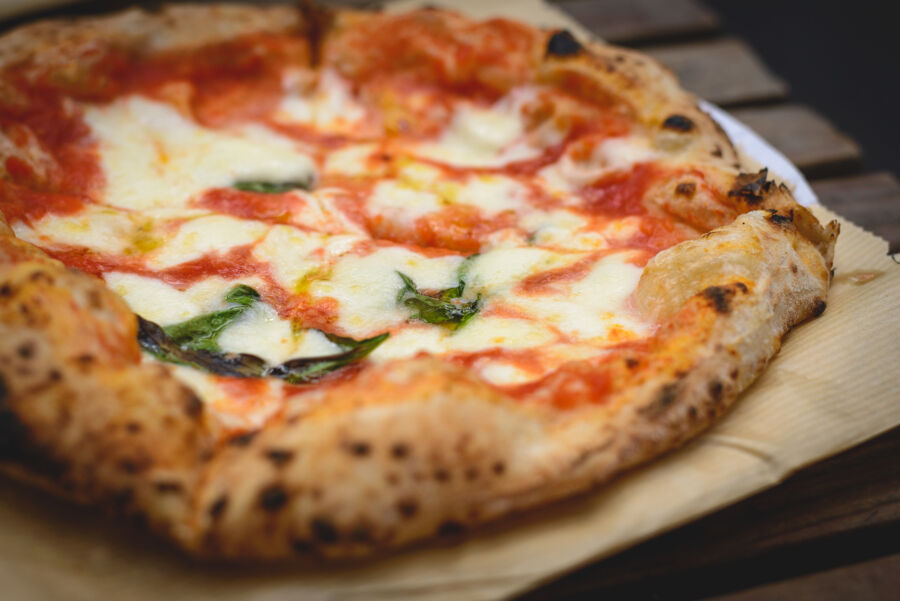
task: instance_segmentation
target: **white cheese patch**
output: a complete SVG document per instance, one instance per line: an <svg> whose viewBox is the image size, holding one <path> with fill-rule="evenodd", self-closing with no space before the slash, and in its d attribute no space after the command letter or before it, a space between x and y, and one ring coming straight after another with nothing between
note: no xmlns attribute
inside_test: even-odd
<svg viewBox="0 0 900 601"><path fill-rule="evenodd" d="M328 278L312 280L308 289L312 297L332 297L339 302L338 325L353 337L360 338L375 335L406 321L410 315L409 309L397 304L397 297L403 285L397 271L402 272L412 278L419 289L444 289L457 285L457 272L462 259L457 256L428 258L403 248L383 248L365 256L349 254L336 261Z"/></svg>
<svg viewBox="0 0 900 601"><path fill-rule="evenodd" d="M446 339L448 351L461 352L475 352L492 348L514 349L529 348L551 342L556 338L555 334L538 320L528 320L478 314L474 317L463 327L459 329Z"/></svg>
<svg viewBox="0 0 900 601"><path fill-rule="evenodd" d="M626 299L636 288L642 269L627 262L628 252L610 255L599 260L583 278L572 282L558 282L554 286L559 292L547 295L515 292L506 296L504 302L532 317L553 325L564 334L577 340L602 342L611 328L618 326L640 336L648 333L647 326L635 317L631 317L626 307Z"/></svg>
<svg viewBox="0 0 900 601"><path fill-rule="evenodd" d="M197 283L182 291L156 278L121 272L110 272L103 275L108 286L123 298L134 312L149 320L164 326L179 322L224 307L223 300L228 291L235 286L235 282L214 276ZM254 286L255 282L247 281L248 285Z"/></svg>
<svg viewBox="0 0 900 601"><path fill-rule="evenodd" d="M84 117L97 139L101 163L107 180L103 196L104 203L119 207L137 209L185 206L192 197L210 188L229 186L240 180L290 181L311 179L314 174L314 161L298 150L293 142L257 126L234 132L207 129L185 118L174 107L138 96L130 96L104 106L87 107Z"/></svg>
<svg viewBox="0 0 900 601"><path fill-rule="evenodd" d="M571 148L554 163L540 170L537 174L540 182L552 193L566 195L571 194L581 188L590 184L610 172L630 169L635 164L658 159L660 155L648 140L638 136L627 136L606 139L597 143L587 158L573 158L573 152L582 152L580 148Z"/></svg>
<svg viewBox="0 0 900 601"><path fill-rule="evenodd" d="M303 231L289 226L278 225L271 228L263 239L253 249L254 257L269 264L277 282L287 290L291 291L296 289L304 279L320 278L326 276L331 261L352 249L354 245L365 239L361 236L351 234L330 236L320 233Z"/></svg>
<svg viewBox="0 0 900 601"><path fill-rule="evenodd" d="M457 106L450 124L438 139L421 144L413 150L419 156L457 166L497 167L512 162L535 158L541 154L542 149L534 146L527 140L521 105L534 95L530 88L520 88L514 90L490 107L462 104Z"/></svg>
<svg viewBox="0 0 900 601"><path fill-rule="evenodd" d="M400 181L391 180L378 182L366 206L370 214L381 216L392 222L409 224L426 215L440 210L446 205L439 195L434 192L414 187Z"/></svg>
<svg viewBox="0 0 900 601"><path fill-rule="evenodd" d="M223 330L218 340L220 347L225 351L239 353L248 353L259 356L271 364L278 364L298 356L299 337L295 335L291 322L278 316L277 312L266 303L256 302L233 323Z"/></svg>
<svg viewBox="0 0 900 601"><path fill-rule="evenodd" d="M465 183L453 197L453 202L474 206L480 209L485 216L490 217L506 211L521 211L528 207L528 191L523 185L511 178L498 175L475 175L469 177Z"/></svg>
<svg viewBox="0 0 900 601"><path fill-rule="evenodd" d="M44 247L59 245L66 245L90 249L97 252L118 255L133 252L139 230L144 222L149 224L149 220L111 208L94 205L88 205L78 213L73 215L62 215L48 214L30 227L18 222L13 226L17 236L22 239Z"/></svg>
<svg viewBox="0 0 900 601"><path fill-rule="evenodd" d="M275 117L281 122L306 124L332 131L346 131L366 117L365 109L353 96L350 84L336 73L333 69L323 69L320 74L318 84L311 95L302 95L294 93L287 94L278 107Z"/></svg>
<svg viewBox="0 0 900 601"><path fill-rule="evenodd" d="M369 164L369 159L378 147L374 144L357 144L343 147L329 153L325 160L324 169L325 174L336 174L354 177L379 175Z"/></svg>
<svg viewBox="0 0 900 601"><path fill-rule="evenodd" d="M502 248L494 249L476 256L472 261L466 272L467 289L474 293L478 292L490 296L510 287L531 275L544 271L565 266L574 263L580 258L578 255L562 254L538 248L519 247L517 248Z"/></svg>
<svg viewBox="0 0 900 601"><path fill-rule="evenodd" d="M219 215L214 215L188 220L179 227L177 233L158 250L150 254L147 264L154 269L163 269L199 258L207 253L215 251L224 251L233 247L253 243L262 237L268 230L268 226L260 222L245 220Z"/></svg>

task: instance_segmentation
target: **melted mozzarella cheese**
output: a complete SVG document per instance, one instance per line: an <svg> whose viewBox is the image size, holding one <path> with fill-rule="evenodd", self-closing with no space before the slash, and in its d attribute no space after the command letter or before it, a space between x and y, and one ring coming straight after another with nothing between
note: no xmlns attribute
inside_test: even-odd
<svg viewBox="0 0 900 601"><path fill-rule="evenodd" d="M554 285L556 291L552 294L532 294L516 291L504 295L503 302L527 315L553 325L565 335L576 340L601 342L613 328L622 328L630 336L647 334L646 325L634 318L629 317L626 308L627 299L637 286L642 270L627 262L628 251L605 257L597 261L585 277L573 282L559 282Z"/></svg>
<svg viewBox="0 0 900 601"><path fill-rule="evenodd" d="M345 130L362 121L366 114L365 109L353 96L350 85L332 69L323 69L320 74L318 84L312 95L288 94L281 102L275 117L281 122L307 124L322 129Z"/></svg>
<svg viewBox="0 0 900 601"><path fill-rule="evenodd" d="M535 158L541 154L542 149L534 146L527 141L522 109L522 105L533 97L533 91L527 88L520 88L513 91L490 107L482 107L471 105L461 105L456 108L450 125L437 140L421 144L413 151L419 156L456 166L498 167L511 162Z"/></svg>
<svg viewBox="0 0 900 601"><path fill-rule="evenodd" d="M43 246L65 245L91 249L97 252L113 254L130 254L140 247L140 238L142 231L148 229L149 221L138 216L110 208L93 205L88 205L79 213L72 215L57 215L50 213L30 227L21 222L14 223L14 230L19 238Z"/></svg>
<svg viewBox="0 0 900 601"><path fill-rule="evenodd" d="M453 202L474 206L480 209L485 216L493 216L506 211L520 211L528 207L527 198L527 190L522 184L511 178L498 175L476 175L468 178L453 197Z"/></svg>
<svg viewBox="0 0 900 601"><path fill-rule="evenodd" d="M156 278L121 272L107 272L103 276L108 286L122 297L135 312L145 318L164 326L182 321L223 307L223 298L236 283L217 276L210 277L199 282L182 291Z"/></svg>
<svg viewBox="0 0 900 601"><path fill-rule="evenodd" d="M660 156L649 141L639 136L627 136L606 139L596 144L587 158L574 158L572 153L581 149L574 149L563 154L558 161L538 171L539 180L548 190L556 194L569 195L581 188L597 180L606 174L614 171L627 170L638 163L659 159Z"/></svg>
<svg viewBox="0 0 900 601"><path fill-rule="evenodd" d="M402 272L412 278L420 289L443 289L455 286L461 258L456 256L429 258L406 249L397 247L380 249L366 256L346 255L335 262L329 278L312 280L307 290L315 297L329 297L339 301L338 325L350 335L358 338L372 336L404 322L409 316L409 311L396 301L403 284L397 272Z"/></svg>
<svg viewBox="0 0 900 601"><path fill-rule="evenodd" d="M509 288L531 275L547 270L565 266L576 262L580 257L576 255L558 253L538 248L523 247L499 248L481 254L474 258L465 273L470 290L487 295L495 294Z"/></svg>
<svg viewBox="0 0 900 601"><path fill-rule="evenodd" d="M207 253L214 251L223 251L236 246L251 244L264 235L268 228L263 223L218 215L212 215L189 220L179 227L177 233L158 250L150 254L147 261L148 265L157 269L163 269L198 258Z"/></svg>
<svg viewBox="0 0 900 601"><path fill-rule="evenodd" d="M108 105L87 107L84 117L97 139L101 163L107 180L103 195L104 203L119 207L139 210L152 208L185 206L192 197L210 188L227 187L240 180L259 180L278 181L309 180L314 174L314 162L299 151L294 143L258 126L246 128L239 132L228 132L204 128L187 119L171 106L134 95Z"/></svg>

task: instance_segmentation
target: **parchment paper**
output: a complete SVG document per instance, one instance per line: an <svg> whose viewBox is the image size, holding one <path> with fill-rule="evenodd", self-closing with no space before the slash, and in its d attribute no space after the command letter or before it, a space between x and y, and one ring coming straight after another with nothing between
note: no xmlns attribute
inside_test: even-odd
<svg viewBox="0 0 900 601"><path fill-rule="evenodd" d="M372 561L338 565L293 563L279 566L213 566L196 563L137 528L117 520L108 520L90 508L78 508L16 483L0 480L0 596L9 600L112 599L119 601L180 600L255 601L363 599L492 600L509 596L769 487L799 468L840 451L900 424L900 267L887 256L887 243L843 220L836 256L836 275L825 315L794 329L770 367L723 421L691 444L588 495L488 527L453 546L424 545ZM530 0L503 8L520 19L547 14L548 8ZM876 274L865 284L853 283L855 273ZM821 220L834 217L822 207L812 207ZM528 13L526 6L538 6L537 13Z"/></svg>

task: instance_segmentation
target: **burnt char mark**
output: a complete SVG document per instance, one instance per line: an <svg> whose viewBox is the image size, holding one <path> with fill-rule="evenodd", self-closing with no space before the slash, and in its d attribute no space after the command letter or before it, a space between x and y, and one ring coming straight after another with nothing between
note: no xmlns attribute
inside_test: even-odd
<svg viewBox="0 0 900 601"><path fill-rule="evenodd" d="M813 318L814 317L818 317L823 314L827 306L825 301L821 299L817 299L811 314Z"/></svg>
<svg viewBox="0 0 900 601"><path fill-rule="evenodd" d="M720 402L723 396L724 387L721 381L714 380L710 382L708 390L711 398L716 402Z"/></svg>
<svg viewBox="0 0 900 601"><path fill-rule="evenodd" d="M347 451L353 455L359 457L364 457L368 456L371 452L371 446L368 442L362 441L355 441L350 443L346 447Z"/></svg>
<svg viewBox="0 0 900 601"><path fill-rule="evenodd" d="M249 445L252 441L258 434L258 431L250 431L245 433L232 437L228 440L228 444L233 446L240 447L245 447Z"/></svg>
<svg viewBox="0 0 900 601"><path fill-rule="evenodd" d="M5 400L8 394L8 390L4 381L0 377L0 461L9 462L21 465L36 473L47 477L55 481L60 481L66 470L66 465L49 457L47 454L36 448L31 441L27 427L20 420L17 414L12 410L5 406Z"/></svg>
<svg viewBox="0 0 900 601"><path fill-rule="evenodd" d="M693 197L696 191L696 184L693 182L682 182L677 184L675 191L676 195L685 196L689 198Z"/></svg>
<svg viewBox="0 0 900 601"><path fill-rule="evenodd" d="M768 170L765 168L754 174L741 173L736 179L734 185L727 195L733 198L738 198L750 205L754 205L758 204L771 192L774 187L774 182L767 181Z"/></svg>
<svg viewBox="0 0 900 601"><path fill-rule="evenodd" d="M694 129L695 126L692 120L685 116L677 114L672 114L662 124L661 128L684 133L689 132Z"/></svg>
<svg viewBox="0 0 900 601"><path fill-rule="evenodd" d="M201 417L203 413L204 407L202 400L192 391L187 391L185 394L184 405L184 409L187 416L192 419L197 419Z"/></svg>
<svg viewBox="0 0 900 601"><path fill-rule="evenodd" d="M215 520L221 517L225 510L228 504L228 498L224 493L214 501L208 508L207 512L211 519Z"/></svg>
<svg viewBox="0 0 900 601"><path fill-rule="evenodd" d="M779 213L775 210L769 210L770 215L766 218L773 224L781 227L786 227L793 223L793 216L794 218L793 209L789 210L787 215L783 215Z"/></svg>
<svg viewBox="0 0 900 601"><path fill-rule="evenodd" d="M286 506L289 497L283 487L278 484L273 484L261 490L259 498L260 507L267 512L275 512Z"/></svg>
<svg viewBox="0 0 900 601"><path fill-rule="evenodd" d="M319 3L311 0L300 0L299 7L304 25L304 33L308 41L311 67L317 67L321 60L321 51L325 35L333 20L333 12Z"/></svg>
<svg viewBox="0 0 900 601"><path fill-rule="evenodd" d="M270 449L265 452L265 456L274 466L279 467L284 466L292 460L294 456L294 452L289 450L279 449Z"/></svg>
<svg viewBox="0 0 900 601"><path fill-rule="evenodd" d="M581 52L582 46L568 30L561 30L554 33L548 40L546 51L546 56L570 56L575 55Z"/></svg>
<svg viewBox="0 0 900 601"><path fill-rule="evenodd" d="M459 536L465 532L465 526L460 522L452 520L447 520L439 525L438 530L438 535L451 537L454 536Z"/></svg>
<svg viewBox="0 0 900 601"><path fill-rule="evenodd" d="M329 520L324 518L319 517L311 520L309 525L312 535L319 543L330 544L336 543L339 539L339 532L333 523Z"/></svg>
<svg viewBox="0 0 900 601"><path fill-rule="evenodd" d="M717 313L723 314L727 314L732 310L731 302L734 292L728 288L720 286L711 286L700 292L710 303Z"/></svg>
<svg viewBox="0 0 900 601"><path fill-rule="evenodd" d="M160 493L180 493L184 492L183 486L180 482L172 480L174 481L159 481L154 484L155 489Z"/></svg>

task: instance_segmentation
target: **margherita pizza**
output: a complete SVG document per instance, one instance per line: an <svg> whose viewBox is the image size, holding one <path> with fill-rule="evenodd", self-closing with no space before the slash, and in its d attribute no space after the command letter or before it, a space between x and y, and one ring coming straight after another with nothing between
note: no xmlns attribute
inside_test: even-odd
<svg viewBox="0 0 900 601"><path fill-rule="evenodd" d="M590 488L683 442L712 423L761 372L792 325L824 311L837 224L823 226L764 171L745 173L728 138L666 71L646 56L611 46L582 44L566 31L545 31L501 18L478 23L448 11L426 10L400 15L302 8L204 5L31 25L0 37L0 300L0 460L6 472L32 480L68 497L146 519L151 527L193 554L222 557L278 557L300 552L346 557L446 534Z"/></svg>

